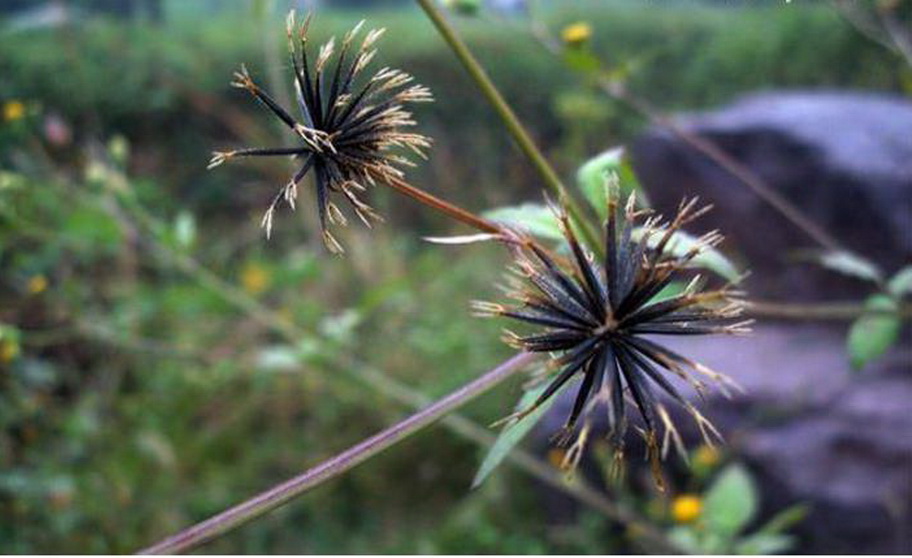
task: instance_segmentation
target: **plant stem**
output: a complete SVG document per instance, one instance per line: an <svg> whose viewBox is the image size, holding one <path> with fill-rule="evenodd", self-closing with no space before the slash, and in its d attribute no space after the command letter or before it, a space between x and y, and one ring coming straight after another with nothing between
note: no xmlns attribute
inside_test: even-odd
<svg viewBox="0 0 912 558"><path fill-rule="evenodd" d="M475 380L400 422L361 442L299 475L231 508L141 551L140 554L172 554L186 552L278 508L319 485L340 475L425 428L444 416L491 389L518 372L535 357L529 353L519 353Z"/></svg>
<svg viewBox="0 0 912 558"><path fill-rule="evenodd" d="M416 0L420 5L459 60L503 121L511 135L542 178L550 191L554 195L566 205L569 215L580 227L587 242L595 251L600 247L599 237L589 220L585 219L574 199L569 193L553 168L536 145L523 125L491 80L487 73L440 11L434 4L434 0Z"/></svg>
<svg viewBox="0 0 912 558"><path fill-rule="evenodd" d="M646 118L653 124L667 129L680 139L710 159L750 189L759 197L823 248L833 251L847 251L834 237L802 213L800 209L783 196L750 169L706 139L684 129L648 102L631 94L623 84L609 78L603 68L598 68L592 71L597 77L596 83L606 94L624 103ZM532 21L531 32L550 53L557 55L561 53L561 46L550 33L545 25L537 21Z"/></svg>
<svg viewBox="0 0 912 558"><path fill-rule="evenodd" d="M391 177L386 184L401 193L435 210L485 233L498 234L504 232L503 228L497 224L482 218L464 209L430 194L399 179Z"/></svg>
<svg viewBox="0 0 912 558"><path fill-rule="evenodd" d="M745 302L745 314L753 317L794 321L852 321L863 315L896 315L905 320L912 318L912 305L902 303L895 311L871 309L865 307L863 302L793 303L749 300Z"/></svg>

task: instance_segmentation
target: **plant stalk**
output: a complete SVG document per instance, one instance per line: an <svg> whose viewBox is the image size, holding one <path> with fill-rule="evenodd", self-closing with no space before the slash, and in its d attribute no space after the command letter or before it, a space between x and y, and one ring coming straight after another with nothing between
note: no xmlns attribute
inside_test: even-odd
<svg viewBox="0 0 912 558"><path fill-rule="evenodd" d="M524 154L533 165L553 195L564 203L571 218L580 227L588 244L597 251L601 245L599 241L599 235L589 220L585 219L575 200L569 193L557 174L533 140L512 109L500 93L484 69L440 11L434 4L434 0L416 0L419 4L497 113Z"/></svg>
<svg viewBox="0 0 912 558"><path fill-rule="evenodd" d="M482 232L493 234L500 234L504 232L501 226L476 215L464 209L415 187L400 179L391 177L386 184L400 193L417 201L456 220L468 225Z"/></svg>
<svg viewBox="0 0 912 558"><path fill-rule="evenodd" d="M517 373L535 357L531 354L522 352L514 356L470 383L407 418L299 475L260 494L139 552L141 554L175 554L189 551L263 515L276 509L327 481L339 476L358 465L427 427L444 416L486 392Z"/></svg>
<svg viewBox="0 0 912 558"><path fill-rule="evenodd" d="M714 162L751 190L760 198L820 246L829 251L848 251L838 240L809 218L796 206L750 169L708 140L683 128L649 102L635 96L622 84L607 77L604 67L592 71L596 74L596 83L601 90L609 96L626 104L653 124L667 129L680 139ZM534 37L552 54L557 55L561 53L560 43L551 35L546 25L538 21L533 21L531 30Z"/></svg>

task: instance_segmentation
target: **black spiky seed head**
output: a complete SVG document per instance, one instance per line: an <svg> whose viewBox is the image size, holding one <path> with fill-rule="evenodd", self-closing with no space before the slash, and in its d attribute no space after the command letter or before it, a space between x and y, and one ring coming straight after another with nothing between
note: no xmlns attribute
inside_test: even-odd
<svg viewBox="0 0 912 558"><path fill-rule="evenodd" d="M695 419L705 437L718 434L709 422L684 398L666 376L670 372L686 380L702 393L704 385L693 372L709 378L724 387L726 377L663 346L651 337L671 335L735 334L747 332L748 322L734 320L742 311L742 304L729 286L705 291L699 276L693 278L681 294L655 302L655 297L703 251L718 244L723 238L715 231L700 237L693 248L685 253L670 250L676 232L710 208L697 209L696 200L683 201L672 221L665 222L647 210L636 210L633 195L622 209L614 197L609 196L604 242L604 258L599 262L577 239L564 211L556 210L570 252L565 258L550 253L536 244L517 238L509 241L516 259L509 294L516 304L473 302L477 315L502 316L544 328L535 334L523 336L507 331L506 341L519 349L552 354L551 364L559 370L532 406L506 418L507 422L520 419L545 402L572 378L582 376L572 409L558 441L567 443L579 419L602 401L608 408L611 441L621 456L623 436L627 427L625 408L629 401L640 413L644 426L642 432L654 467L672 442L681 451L680 439L664 406L657 397L656 387L685 408ZM585 424L568 456L577 460L589 429ZM660 428L665 430L659 443Z"/></svg>
<svg viewBox="0 0 912 558"><path fill-rule="evenodd" d="M213 153L209 165L210 169L236 157L267 156L291 156L302 164L288 183L276 194L264 215L262 225L270 235L276 206L283 200L294 210L298 184L311 170L314 178L318 211L324 243L332 252L342 252L341 246L328 230L328 224L344 225L347 219L331 199L331 194L341 194L359 218L368 226L381 217L357 196L370 185L402 183L404 174L401 167L413 164L406 158L391 152L391 147L407 148L422 158L431 141L423 135L402 131L416 124L411 114L403 108L406 103L432 101L431 92L425 87L413 84L412 76L398 70L383 68L364 80L361 75L377 53L374 45L383 33L382 29L369 31L358 48L353 46L363 21L344 36L338 49L334 37L321 46L315 60L310 59L307 52L309 17L297 28L293 10L285 22L300 120L295 118L254 82L244 66L236 74L232 85L248 91L298 136L301 145L285 148L246 148Z"/></svg>

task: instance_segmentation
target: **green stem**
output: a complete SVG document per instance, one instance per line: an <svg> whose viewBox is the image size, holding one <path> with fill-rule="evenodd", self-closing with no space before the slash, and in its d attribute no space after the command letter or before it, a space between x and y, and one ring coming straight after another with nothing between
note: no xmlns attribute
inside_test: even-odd
<svg viewBox="0 0 912 558"><path fill-rule="evenodd" d="M475 380L409 417L295 477L156 544L141 551L140 554L174 554L188 551L280 507L288 502L327 481L337 477L365 461L429 426L444 416L493 388L514 375L534 358L531 353L519 353Z"/></svg>
<svg viewBox="0 0 912 558"><path fill-rule="evenodd" d="M434 4L433 0L416 0L420 5L471 77L479 87L483 94L493 107L524 154L530 160L552 194L566 205L569 215L580 228L588 244L597 252L600 248L599 235L589 220L585 219L579 207L564 185L555 171L534 142L526 129L491 80L487 73L440 11Z"/></svg>

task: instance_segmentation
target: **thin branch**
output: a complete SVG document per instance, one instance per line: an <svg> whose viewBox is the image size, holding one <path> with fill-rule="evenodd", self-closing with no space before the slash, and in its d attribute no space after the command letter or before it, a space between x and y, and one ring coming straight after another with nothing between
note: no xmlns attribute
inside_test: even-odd
<svg viewBox="0 0 912 558"><path fill-rule="evenodd" d="M840 302L809 304L805 303L790 303L754 300L745 302L745 314L751 317L795 321L852 321L863 315L875 314L896 315L904 319L912 318L912 305L908 304L901 305L896 311L867 309L863 302Z"/></svg>
<svg viewBox="0 0 912 558"><path fill-rule="evenodd" d="M539 149L521 122L495 86L487 73L440 11L434 4L433 0L416 0L419 4L497 113L524 154L533 165L553 195L564 201L573 220L580 226L588 244L595 250L600 246L598 233L594 229L589 221L585 219L575 200L567 190L555 171Z"/></svg>
<svg viewBox="0 0 912 558"><path fill-rule="evenodd" d="M631 94L623 84L606 76L605 72L599 68L597 84L608 95L625 103L657 126L666 128L679 138L713 161L742 183L823 248L833 251L847 251L834 237L802 213L800 209L774 189L755 173L708 140L684 129L650 103ZM532 33L547 50L556 55L561 53L560 44L551 36L546 26L533 20L532 25Z"/></svg>
<svg viewBox="0 0 912 558"><path fill-rule="evenodd" d="M523 366L531 362L535 356L528 353L519 353L490 371L413 415L295 477L227 510L141 551L140 554L173 554L186 552L203 544L282 506L312 489L344 473L432 424L439 419L493 388L522 370Z"/></svg>
<svg viewBox="0 0 912 558"><path fill-rule="evenodd" d="M503 227L498 224L478 216L464 209L413 186L398 178L390 177L387 185L404 195L454 219L470 226L482 232L494 234L502 234L506 232Z"/></svg>

